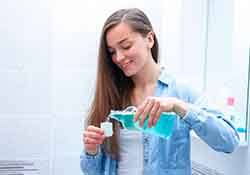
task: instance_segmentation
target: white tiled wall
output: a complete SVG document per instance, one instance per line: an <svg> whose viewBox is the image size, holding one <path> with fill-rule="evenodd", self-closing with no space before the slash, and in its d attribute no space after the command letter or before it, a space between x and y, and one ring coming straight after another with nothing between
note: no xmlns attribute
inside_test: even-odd
<svg viewBox="0 0 250 175"><path fill-rule="evenodd" d="M204 77L202 73L204 61L204 43L206 27L205 19L201 17L206 11L206 0L197 2L180 0L176 1L167 0L155 1L112 0L108 3L96 0L89 0L85 1L79 0L25 0L21 1L15 0L0 1L0 121L0 160L29 160L35 162L35 167L40 169L40 175L56 175L81 174L79 167L79 157L82 147L81 138L84 116L92 97L94 90L98 44L102 25L109 14L118 8L133 7L138 7L146 12L153 24L160 43L162 62L166 64L169 70L177 74L187 75L193 84L202 90ZM203 161L199 156L203 154L209 157L209 150L204 153L193 154L195 159ZM234 164L239 158L235 158L229 163ZM194 141L194 146L200 147L200 143Z"/></svg>
<svg viewBox="0 0 250 175"><path fill-rule="evenodd" d="M40 175L56 175L81 174L79 163L79 156L82 149L81 137L85 113L90 103L94 90L98 46L101 28L105 20L110 13L119 8L132 7L138 7L142 9L147 13L155 27L156 34L159 34L161 29L162 14L162 0L157 3L142 1L130 1L124 0L105 3L99 1L61 0L35 0L37 1L28 0L20 1L16 0L0 2L0 96L0 161L30 161L34 163L33 167L39 169ZM24 175L28 175L27 171Z"/></svg>

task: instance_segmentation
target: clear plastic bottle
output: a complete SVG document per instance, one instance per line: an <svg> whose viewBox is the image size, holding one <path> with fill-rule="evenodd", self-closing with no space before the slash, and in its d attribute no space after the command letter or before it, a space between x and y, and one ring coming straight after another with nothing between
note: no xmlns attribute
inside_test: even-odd
<svg viewBox="0 0 250 175"><path fill-rule="evenodd" d="M133 120L136 110L136 108L131 106L122 111L111 111L109 115L109 117L118 121L122 124L123 128L130 130L142 131L143 132L148 133L159 136L164 138L168 138L172 133L175 121L176 116L177 118L176 114L172 113L163 112L157 122L156 125L149 128L148 125L148 117L145 121L142 127L139 126L139 121L135 122Z"/></svg>
<svg viewBox="0 0 250 175"><path fill-rule="evenodd" d="M247 131L246 130L244 126L243 118L242 117L237 111L235 108L235 98L230 96L227 99L227 115L231 117L230 118L231 122L232 122L239 133L243 133Z"/></svg>
<svg viewBox="0 0 250 175"><path fill-rule="evenodd" d="M226 111L227 109L226 113L227 111L227 116L229 116L230 121L234 124L236 128L238 127L239 123L237 114L235 108L235 101L234 97L229 96L227 99L227 106Z"/></svg>

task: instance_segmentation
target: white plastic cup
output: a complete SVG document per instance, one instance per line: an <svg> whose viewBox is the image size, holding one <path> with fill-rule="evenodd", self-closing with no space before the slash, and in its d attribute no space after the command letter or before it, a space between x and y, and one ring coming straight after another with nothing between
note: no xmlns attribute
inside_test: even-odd
<svg viewBox="0 0 250 175"><path fill-rule="evenodd" d="M107 137L111 137L113 134L113 127L111 122L102 122L101 125L101 127L104 131L104 135Z"/></svg>

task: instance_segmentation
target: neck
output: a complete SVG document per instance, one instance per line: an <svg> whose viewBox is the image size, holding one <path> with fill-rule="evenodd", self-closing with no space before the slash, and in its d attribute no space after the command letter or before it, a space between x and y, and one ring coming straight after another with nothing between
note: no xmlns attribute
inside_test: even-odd
<svg viewBox="0 0 250 175"><path fill-rule="evenodd" d="M154 62L153 58L148 60L150 61L149 62L145 64L143 68L142 68L140 72L139 72L134 76L132 78L133 81L136 89L144 89L148 87L149 86L154 85L157 81L159 77L160 73L160 66Z"/></svg>

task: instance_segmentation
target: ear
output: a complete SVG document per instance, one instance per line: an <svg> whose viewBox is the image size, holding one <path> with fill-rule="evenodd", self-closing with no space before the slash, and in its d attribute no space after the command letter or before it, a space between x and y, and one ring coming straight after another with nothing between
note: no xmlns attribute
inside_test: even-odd
<svg viewBox="0 0 250 175"><path fill-rule="evenodd" d="M146 39L147 37L148 47L151 49L153 47L154 43L154 31L153 33L152 31L148 33Z"/></svg>

